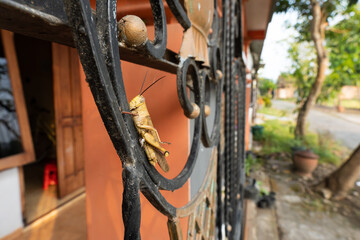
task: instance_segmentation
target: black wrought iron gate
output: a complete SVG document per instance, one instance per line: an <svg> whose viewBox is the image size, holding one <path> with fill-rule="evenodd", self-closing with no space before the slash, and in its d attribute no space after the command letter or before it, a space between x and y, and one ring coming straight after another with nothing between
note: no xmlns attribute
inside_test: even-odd
<svg viewBox="0 0 360 240"><path fill-rule="evenodd" d="M123 196L123 223L125 227L125 239L140 239L140 191L156 209L168 217L168 228L171 239L242 239L243 212L244 158L245 98L245 68L242 58L241 17L241 0L211 1L212 11L211 31L206 37L209 64L199 61L196 56L182 57L178 54L167 49L167 24L162 0L150 0L154 21L155 41L146 40L135 46L130 46L118 39L118 31L116 15L117 0L102 0L96 2L96 12L92 10L88 0L38 1L12 0L0 0L0 27L32 36L76 47L92 93L111 140L122 162L124 191ZM177 75L178 98L186 116L194 119L195 124L190 153L184 168L177 177L170 179L165 178L150 164L143 148L138 140L139 136L131 115L122 113L130 111L123 82L120 62L119 58L172 73ZM180 208L173 207L163 196L159 190L173 191L182 187L190 177L197 159L201 142L206 147L213 149L207 173L202 185L196 196L186 205ZM188 16L189 10L185 8L194 1L165 0L185 32L191 28L192 22ZM216 111L213 129L209 130L205 120L205 108L209 101L209 93L213 87L216 92ZM189 217L187 236L183 236L179 222L181 217ZM190 98L189 91L195 99Z"/></svg>

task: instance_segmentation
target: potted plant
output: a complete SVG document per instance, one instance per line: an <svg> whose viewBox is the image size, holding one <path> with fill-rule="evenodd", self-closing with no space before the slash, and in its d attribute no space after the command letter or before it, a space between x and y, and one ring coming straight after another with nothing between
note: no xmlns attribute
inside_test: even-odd
<svg viewBox="0 0 360 240"><path fill-rule="evenodd" d="M295 169L295 173L301 176L307 177L311 177L313 172L316 168L318 164L318 160L319 156L315 154L310 150L309 149L307 150L299 150L294 153L293 158L292 158Z"/></svg>
<svg viewBox="0 0 360 240"><path fill-rule="evenodd" d="M345 109L342 105L340 97L338 103L337 108L338 112L342 113L346 110Z"/></svg>
<svg viewBox="0 0 360 240"><path fill-rule="evenodd" d="M251 127L251 131L253 135L254 140L259 141L262 139L263 139L264 131L264 126L260 125L255 125Z"/></svg>
<svg viewBox="0 0 360 240"><path fill-rule="evenodd" d="M291 153L291 157L294 158L294 154L299 151L304 151L308 149L303 143L301 140L297 139L296 139L292 146L290 147ZM292 131L291 129L290 131Z"/></svg>

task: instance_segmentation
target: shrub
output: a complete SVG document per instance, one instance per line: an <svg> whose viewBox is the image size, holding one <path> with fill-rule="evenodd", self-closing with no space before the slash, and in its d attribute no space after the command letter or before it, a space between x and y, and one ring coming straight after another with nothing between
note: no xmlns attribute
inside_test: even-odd
<svg viewBox="0 0 360 240"><path fill-rule="evenodd" d="M261 95L264 96L269 94L272 90L276 89L277 86L276 85L271 79L261 78L260 78L258 82L259 86L259 90Z"/></svg>
<svg viewBox="0 0 360 240"><path fill-rule="evenodd" d="M319 156L319 162L324 163L329 163L337 165L341 162L340 160L346 158L344 157L348 152L348 150L333 140L329 134L321 134L311 133L307 134L304 140L295 139L293 134L294 124L290 121L269 120L264 123L264 129L263 138L261 142L263 146L262 147L261 154L267 155L279 153L286 153L290 155L292 147L299 147L304 146L310 149Z"/></svg>
<svg viewBox="0 0 360 240"><path fill-rule="evenodd" d="M270 108L272 106L271 99L269 95L267 95L263 97L264 105L265 107Z"/></svg>
<svg viewBox="0 0 360 240"><path fill-rule="evenodd" d="M250 170L255 168L259 165L259 161L256 157L255 155L251 154L247 154L247 156L245 160L245 170L247 177L250 173Z"/></svg>

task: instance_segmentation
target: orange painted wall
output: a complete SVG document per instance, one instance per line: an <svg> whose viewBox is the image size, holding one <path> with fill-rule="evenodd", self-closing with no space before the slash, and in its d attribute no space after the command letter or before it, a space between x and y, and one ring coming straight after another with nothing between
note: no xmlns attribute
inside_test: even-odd
<svg viewBox="0 0 360 240"><path fill-rule="evenodd" d="M88 231L88 239L93 240L105 239L110 240L123 239L123 225L121 212L123 187L122 182L122 170L121 163L106 132L85 79L84 73L82 76L83 113L85 156L85 177L87 198L86 200ZM155 127L158 131L161 139L173 143L166 147L170 153L168 160L170 167L170 172L164 175L170 178L176 176L182 169L188 156L189 146L189 122L184 116L178 100L176 89L176 76L130 63L122 62L122 69L128 100L130 100L138 94L146 71L149 70L146 86L158 77L167 76L147 92L144 96ZM142 196L141 201L142 210L141 231L142 239L169 239L167 228L167 218L162 215ZM162 192L168 201L178 207L187 203L189 198L189 187L187 182L184 187L174 192ZM178 52L182 39L182 27L177 24L168 24L168 48ZM187 221L181 221L184 233L185 233ZM148 27L149 35L153 35L153 29Z"/></svg>
<svg viewBox="0 0 360 240"><path fill-rule="evenodd" d="M245 106L246 112L245 129L245 150L249 150L249 144L250 138L249 140L250 132L249 114L250 101L251 91L251 80L247 79L246 83L246 108Z"/></svg>

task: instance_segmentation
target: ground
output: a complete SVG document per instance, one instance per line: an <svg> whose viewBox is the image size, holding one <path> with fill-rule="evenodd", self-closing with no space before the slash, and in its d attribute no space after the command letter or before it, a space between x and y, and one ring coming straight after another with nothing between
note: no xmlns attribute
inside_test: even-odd
<svg viewBox="0 0 360 240"><path fill-rule="evenodd" d="M85 194L81 194L81 195L66 203L61 207L54 210L45 216L34 222L21 231L21 232L9 240L83 240L87 239L87 227L86 223L85 200Z"/></svg>
<svg viewBox="0 0 360 240"><path fill-rule="evenodd" d="M260 181L259 188L266 191L272 191L276 192L276 198L275 205L269 209L263 209L257 208L253 202L248 202L248 217L249 223L247 229L247 240L261 240L265 239L280 240L326 240L355 240L360 239L360 186L355 186L344 200L339 201L335 201L325 198L323 193L317 192L311 187L333 171L337 167L329 164L325 164L319 165L313 174L312 178L307 179L300 177L293 173L293 169L291 160L291 156L284 154L276 154L263 157L263 162L262 166L258 166L250 175ZM360 142L360 113L355 113L340 114L325 108L313 108L309 114L308 121L310 130L314 130L322 132L330 132L333 137L346 146L351 149L356 148ZM281 101L273 101L273 107L290 112L294 110L295 106L293 103ZM294 118L296 115L290 116L276 117L279 118Z"/></svg>
<svg viewBox="0 0 360 240"><path fill-rule="evenodd" d="M252 173L252 176L261 182L261 189L276 192L276 201L274 206L269 209L261 209L252 204L252 211L255 215L253 221L255 223L247 240L263 240L267 239L278 240L338 240L342 239L347 240L357 240L360 235L360 203L359 199L360 189L359 187L352 192L347 199L340 201L332 201L325 199L319 194L310 190L308 186L313 182L316 181L332 170L329 168L318 168L314 174L314 179L306 180L292 173L292 165L290 161L279 160L275 158L266 159L266 164Z"/></svg>

